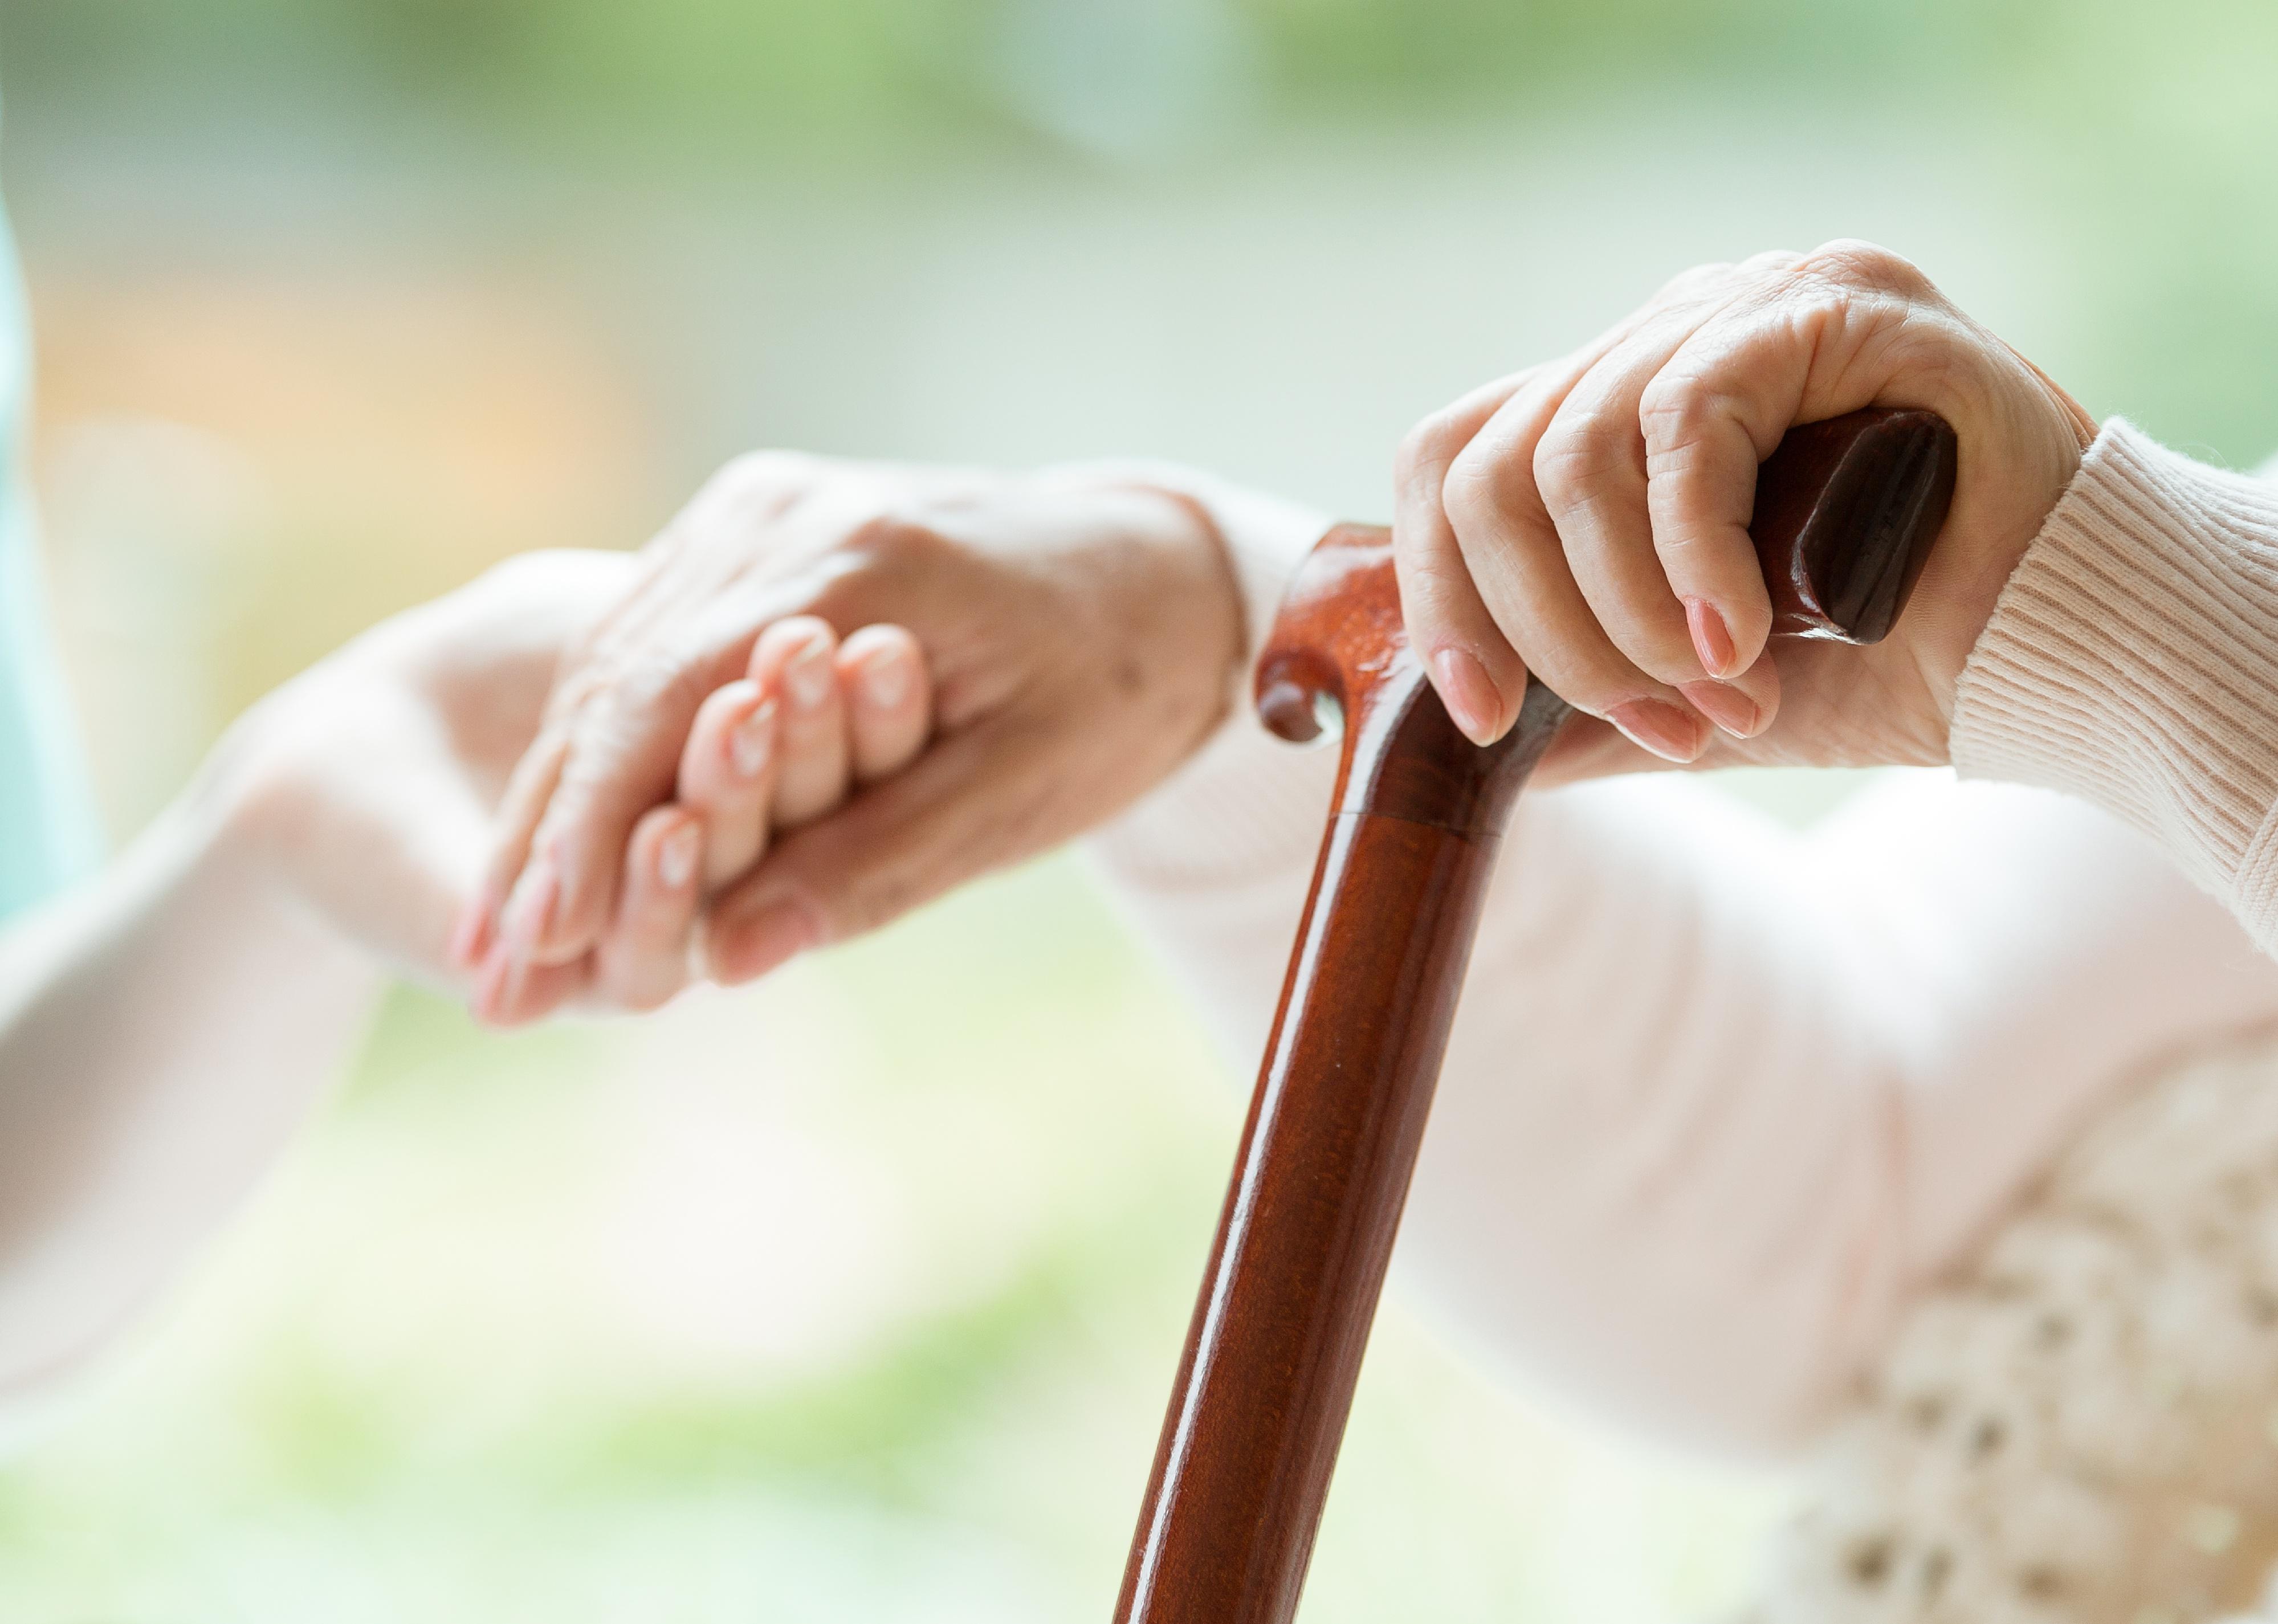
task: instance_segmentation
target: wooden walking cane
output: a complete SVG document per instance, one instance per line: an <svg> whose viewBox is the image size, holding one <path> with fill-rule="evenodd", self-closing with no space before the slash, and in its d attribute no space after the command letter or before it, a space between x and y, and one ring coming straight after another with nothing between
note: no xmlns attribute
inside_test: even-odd
<svg viewBox="0 0 2278 1624"><path fill-rule="evenodd" d="M1326 832L1154 1464L1116 1613L1117 1624L1288 1624L1294 1615L1418 1147L1498 842L1520 787L1570 711L1556 695L1531 682L1514 730L1493 747L1476 747L1455 728L1405 641L1387 531L1347 525L1319 542L1288 596L1255 675L1257 705L1272 730L1297 742L1317 736L1323 709L1343 715L1342 761ZM1874 643L1895 621L1942 524L1953 487L1957 446L1949 425L1930 412L1875 409L1792 431L1759 472L1753 530L1781 634Z"/></svg>

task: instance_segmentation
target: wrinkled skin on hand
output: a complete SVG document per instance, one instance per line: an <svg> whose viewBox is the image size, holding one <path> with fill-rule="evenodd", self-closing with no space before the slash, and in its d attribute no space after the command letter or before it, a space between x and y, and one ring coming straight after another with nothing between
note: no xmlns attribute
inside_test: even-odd
<svg viewBox="0 0 2278 1624"><path fill-rule="evenodd" d="M1546 782L1659 761L1827 765L1944 762L1957 678L2012 570L2075 472L2096 426L2076 402L2006 344L1953 306L1914 265L1870 244L1838 241L1808 255L1770 254L1681 276L1644 309L1579 352L1487 385L1417 425L1398 456L1395 539L1410 636L1459 726L1482 742L1509 728L1530 670L1585 713L1542 766ZM1872 406L1925 408L1944 416L1959 436L1959 480L1950 515L1907 612L1888 639L1867 651L1812 642L1767 645L1770 607L1747 533L1756 468L1790 427Z"/></svg>
<svg viewBox="0 0 2278 1624"><path fill-rule="evenodd" d="M912 766L788 835L712 901L706 929L706 968L722 980L747 980L808 947L866 932L968 879L1049 849L1102 822L1168 774L1225 715L1242 653L1240 603L1220 545L1197 507L1168 492L1133 486L760 454L725 469L641 557L638 583L566 660L539 738L515 773L483 890L475 942L526 956L533 970L577 962L604 939L623 881L618 855L638 820L672 795L684 742L707 695L742 675L766 629L794 616L814 616L842 636L882 621L908 629L925 654L934 701L932 741Z"/></svg>

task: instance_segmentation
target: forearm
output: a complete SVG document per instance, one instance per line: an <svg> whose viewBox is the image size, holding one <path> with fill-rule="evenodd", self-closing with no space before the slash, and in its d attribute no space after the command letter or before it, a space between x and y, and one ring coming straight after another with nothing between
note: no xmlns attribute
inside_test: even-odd
<svg viewBox="0 0 2278 1624"><path fill-rule="evenodd" d="M1698 783L1655 776L1533 796L1524 801L1487 905L1405 1226L1401 1271L1507 1362L1636 1424L1726 1447L1778 1448L1810 1428L1881 1340L1900 1305L1948 1263L2040 1169L2087 1109L2167 1051L2278 1017L2278 979L2245 950L2234 927L2139 841L2093 812L2037 793L1914 782L1886 792L1813 837L1793 835ZM1096 847L1120 895L1173 960L1244 1071L1260 1054L1318 844L1334 757L1288 750L1244 720Z"/></svg>
<svg viewBox="0 0 2278 1624"><path fill-rule="evenodd" d="M365 960L272 887L230 790L211 774L154 823L104 874L13 925L0 941L0 1399L38 1387L96 1346L166 1279L268 1167L360 1035L380 984Z"/></svg>
<svg viewBox="0 0 2278 1624"><path fill-rule="evenodd" d="M1800 842L1697 783L1621 780L1524 800L1487 903L1403 1226L1397 1277L1502 1366L1632 1425L1730 1446L1783 1443L1816 1410L1832 1377L1887 1319L1907 1275L1900 1132L1905 1054L1882 1000L1905 992L1867 971L1878 922L1869 909L1861 943L1847 945L1815 893ZM1137 922L1163 949L1242 1072L1261 1055L1317 850L1335 764L1332 751L1296 752L1237 722L1180 780L1096 843L1111 881Z"/></svg>
<svg viewBox="0 0 2278 1624"><path fill-rule="evenodd" d="M1877 789L1810 836L1792 835L1690 782L1632 778L1540 800L1504 864L1412 1208L1416 1267L1452 1309L1517 1361L1656 1432L1750 1452L1789 1447L1816 1428L1882 1345L1901 1308L1967 1251L2098 1107L2174 1054L2278 1018L2278 978L2254 958L2222 912L2181 881L2145 844L2093 811L2030 791L1959 789L1926 776Z"/></svg>

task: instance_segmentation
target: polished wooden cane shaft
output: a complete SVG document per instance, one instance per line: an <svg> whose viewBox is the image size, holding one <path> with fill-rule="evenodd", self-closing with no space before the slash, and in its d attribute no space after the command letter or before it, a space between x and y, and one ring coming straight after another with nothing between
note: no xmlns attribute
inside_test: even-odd
<svg viewBox="0 0 2278 1624"><path fill-rule="evenodd" d="M1494 746L1476 747L1455 728L1407 646L1386 533L1349 525L1324 538L1292 589L1257 672L1259 710L1271 728L1293 740L1311 737L1325 708L1342 713L1343 753L1331 816L1163 1431L1115 1615L1120 1624L1287 1624L1295 1613L1502 834L1525 780L1569 713L1555 694L1531 684L1517 726ZM1956 469L1952 431L1929 413L1877 411L1794 430L1760 472L1754 534L1780 634L1875 641L1899 614L1943 521Z"/></svg>
<svg viewBox="0 0 2278 1624"><path fill-rule="evenodd" d="M1287 1620L1297 1598L1420 1141L1507 806L1531 761L1512 756L1495 786L1461 786L1441 797L1441 820L1346 810L1331 819L1259 1087L1253 1102L1146 1501L1119 1620ZM1546 692L1535 720L1538 752L1564 712ZM1434 700L1425 719L1455 731ZM1429 816L1433 807L1415 800L1403 810Z"/></svg>

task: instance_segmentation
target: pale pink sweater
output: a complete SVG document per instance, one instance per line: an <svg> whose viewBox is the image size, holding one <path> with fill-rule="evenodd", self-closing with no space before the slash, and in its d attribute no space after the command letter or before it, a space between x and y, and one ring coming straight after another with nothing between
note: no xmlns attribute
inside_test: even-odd
<svg viewBox="0 0 2278 1624"><path fill-rule="evenodd" d="M1953 751L1963 774L1898 774L1807 835L1790 832L1701 782L1655 774L1534 795L1522 803L1488 903L1403 1232L1398 1277L1491 1358L1660 1435L1760 1452L1808 1435L1888 1338L1900 1308L1957 1261L2099 1106L2198 1048L2278 1021L2278 970L2249 942L2278 943L2278 872L2270 820L2278 794L2278 490L2178 457L2113 423L2012 580L1962 681ZM1239 707L1219 737L1095 847L1112 884L1189 981L1245 1078L1260 1053L1319 842L1334 759L1280 745ZM1316 514L1218 492L1254 629L1265 626L1290 568L1323 527Z"/></svg>

